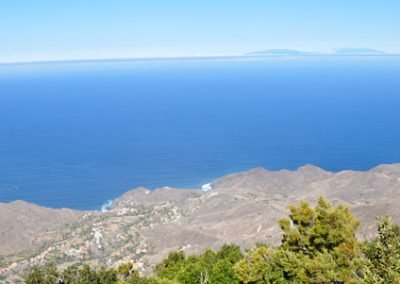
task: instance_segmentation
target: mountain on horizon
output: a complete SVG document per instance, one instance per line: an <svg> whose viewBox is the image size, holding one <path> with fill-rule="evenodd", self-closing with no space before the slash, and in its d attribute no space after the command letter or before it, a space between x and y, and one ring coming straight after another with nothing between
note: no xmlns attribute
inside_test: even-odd
<svg viewBox="0 0 400 284"><path fill-rule="evenodd" d="M270 49L266 50L247 53L244 55L251 56L298 56L321 55L360 55L383 55L387 54L386 52L379 50L368 48L337 48L329 52L319 52L303 51L292 49Z"/></svg>
<svg viewBox="0 0 400 284"><path fill-rule="evenodd" d="M334 54L343 55L380 55L387 54L386 52L374 49L368 48L336 48L338 49L334 49Z"/></svg>

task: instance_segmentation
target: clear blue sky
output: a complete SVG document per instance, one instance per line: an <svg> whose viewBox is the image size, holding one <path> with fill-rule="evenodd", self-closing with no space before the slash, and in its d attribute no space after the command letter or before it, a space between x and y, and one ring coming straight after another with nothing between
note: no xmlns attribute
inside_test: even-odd
<svg viewBox="0 0 400 284"><path fill-rule="evenodd" d="M65 59L159 56L178 56L232 54L275 48L283 48L318 51L341 47L366 47L400 53L400 0L303 0L258 0L205 0L199 1L145 0L5 0L0 2L0 62Z"/></svg>

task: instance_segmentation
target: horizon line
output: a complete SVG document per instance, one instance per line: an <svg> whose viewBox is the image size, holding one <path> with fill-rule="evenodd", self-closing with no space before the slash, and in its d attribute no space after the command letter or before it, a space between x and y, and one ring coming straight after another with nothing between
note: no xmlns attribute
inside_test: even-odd
<svg viewBox="0 0 400 284"><path fill-rule="evenodd" d="M0 60L0 66L13 65L49 64L66 63L85 63L108 62L147 61L157 61L180 60L190 60L197 59L201 60L210 59L229 59L252 58L292 58L315 57L383 57L400 56L400 53L351 53L347 54L329 53L308 52L308 54L257 54L257 51L244 54L216 55L199 55L177 56L166 56L122 57L87 58L78 59L80 58L62 59L36 60L1 62Z"/></svg>

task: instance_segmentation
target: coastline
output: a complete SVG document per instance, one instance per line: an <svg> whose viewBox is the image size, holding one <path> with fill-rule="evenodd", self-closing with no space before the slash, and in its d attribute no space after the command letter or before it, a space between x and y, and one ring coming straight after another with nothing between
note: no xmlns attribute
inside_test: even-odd
<svg viewBox="0 0 400 284"><path fill-rule="evenodd" d="M306 164L295 169L285 169L271 170L261 167L256 167L241 171L229 173L221 176L215 179L197 186L177 187L172 187L168 185L155 188L148 188L141 186L128 190L121 195L113 199L108 199L102 204L101 204L97 210L83 209L75 209L67 207L52 207L46 206L19 199L6 202L0 202L0 206L2 205L22 202L28 204L48 209L59 210L71 210L79 212L106 212L113 208L113 203L125 195L139 189L140 190L144 189L150 192L156 192L160 190L189 191L197 191L200 193L206 193L214 189L214 184L223 179L238 175L245 175L249 173L260 171L265 171L271 173L294 173L301 172L305 169L311 169L314 171L319 171L335 175L342 175L348 173L362 173L374 171L388 167L398 167L400 172L400 163L391 163L389 164L383 163L370 168L366 170L357 170L347 169L334 172L335 171L328 171L320 167L309 164Z"/></svg>
<svg viewBox="0 0 400 284"><path fill-rule="evenodd" d="M220 63L156 64L122 65L82 68L56 66L52 67L17 68L0 79L1 89L5 91L0 101L0 113L9 123L2 124L0 131L5 134L2 140L0 199L5 202L20 199L55 208L67 207L84 210L98 210L107 200L117 198L130 188L142 185L152 189L166 185L181 188L198 188L220 176L258 165L273 169L294 168L306 162L317 164L334 171L344 168L364 169L381 161L390 162L400 161L398 145L400 132L395 122L399 117L398 107L400 102L396 93L399 86L396 74L399 70L398 60L362 59L354 63L331 59L329 64L318 64L319 59L302 59L284 62L288 56L259 63Z"/></svg>
<svg viewBox="0 0 400 284"><path fill-rule="evenodd" d="M142 187L127 192L113 201L108 211L79 211L67 209L51 209L20 201L8 203L0 203L0 227L9 228L0 233L0 278L23 274L33 265L41 265L52 259L57 259L57 264L91 262L99 266L109 267L111 262L116 265L123 262L131 261L148 271L172 250L182 250L188 254L198 253L208 248L218 249L224 243L238 244L243 248L254 243L266 242L273 245L279 243L280 231L277 221L287 214L288 207L303 200L315 204L321 195L335 205L345 205L361 223L358 232L359 239L370 239L376 236L376 216L391 215L395 223L400 221L398 202L400 198L400 164L383 164L366 171L358 171L346 170L334 173L311 165L306 165L292 171L286 170L271 171L260 167L243 172L230 174L217 179L205 188L212 190L190 189L183 190L166 187L162 187L152 191ZM238 234L237 227L242 228L245 233Z"/></svg>

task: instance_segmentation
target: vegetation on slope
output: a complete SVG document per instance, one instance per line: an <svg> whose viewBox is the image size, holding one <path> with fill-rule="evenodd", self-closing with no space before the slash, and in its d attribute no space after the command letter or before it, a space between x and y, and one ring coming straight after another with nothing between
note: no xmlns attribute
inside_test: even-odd
<svg viewBox="0 0 400 284"><path fill-rule="evenodd" d="M281 245L277 248L262 244L257 245L243 254L239 247L235 245L223 245L219 251L206 250L203 254L196 256L186 256L180 251L172 252L164 260L154 267L153 276L148 277L139 275L137 271L133 270L130 263L124 264L115 269L109 269L101 268L96 270L87 265L81 267L71 266L62 271L58 271L55 265L51 264L41 267L34 267L26 277L26 284L51 284L55 283L76 284L125 284L136 283L148 284L197 283L201 284L212 283L246 283L250 284L269 283L400 283L400 227L392 223L389 217L378 219L378 237L368 242L360 242L355 235L359 223L347 207L341 205L334 207L322 197L314 208L304 201L297 205L290 206L290 215L278 222L283 232Z"/></svg>

